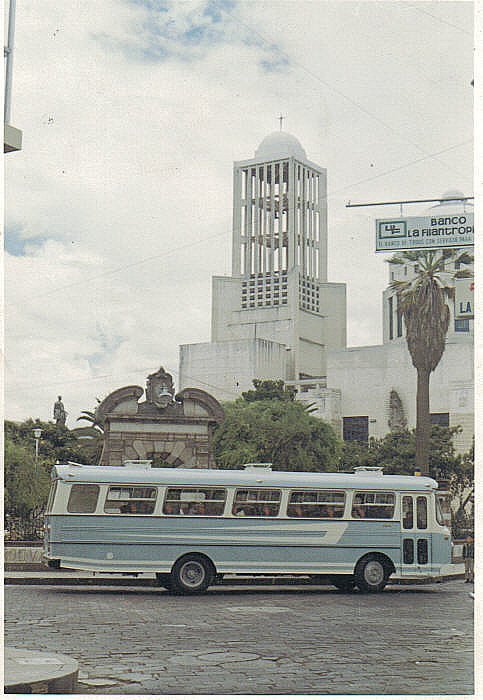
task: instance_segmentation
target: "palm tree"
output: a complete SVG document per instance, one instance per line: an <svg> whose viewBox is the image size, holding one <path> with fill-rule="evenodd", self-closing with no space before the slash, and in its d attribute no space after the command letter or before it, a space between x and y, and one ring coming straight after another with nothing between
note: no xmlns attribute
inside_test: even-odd
<svg viewBox="0 0 483 700"><path fill-rule="evenodd" d="M449 327L450 313L446 300L454 298L454 288L448 275L443 276L447 263L456 263L468 265L473 261L473 255L456 250L445 249L430 251L404 251L387 260L391 264L403 265L410 264L417 266L417 272L412 280L392 281L390 288L396 292L398 303L398 311L402 314L405 324L408 349L417 372L416 417L416 467L424 473L428 471L429 457L429 443L431 430L429 392L430 375L438 365L444 352L447 332ZM467 269L460 269L450 277L470 277L473 273Z"/></svg>

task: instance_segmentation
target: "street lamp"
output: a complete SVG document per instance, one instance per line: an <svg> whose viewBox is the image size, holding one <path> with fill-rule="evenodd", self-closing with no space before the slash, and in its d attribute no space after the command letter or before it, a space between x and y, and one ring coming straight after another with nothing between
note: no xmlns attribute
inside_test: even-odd
<svg viewBox="0 0 483 700"><path fill-rule="evenodd" d="M34 436L35 440L35 469L37 469L38 458L39 448L39 440L41 436L42 432L42 429L38 428L34 428L33 431Z"/></svg>

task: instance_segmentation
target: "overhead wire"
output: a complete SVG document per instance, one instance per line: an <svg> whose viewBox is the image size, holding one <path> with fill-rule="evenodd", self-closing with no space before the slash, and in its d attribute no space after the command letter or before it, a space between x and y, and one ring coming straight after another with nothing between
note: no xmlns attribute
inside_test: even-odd
<svg viewBox="0 0 483 700"><path fill-rule="evenodd" d="M354 99L322 78L297 60L292 58L287 52L280 48L274 40L269 39L239 17L230 8L225 6L221 9L228 14L234 21L240 24L253 34L257 36L266 44L272 47L275 45L279 53L292 65L296 66L336 94L343 98L362 112L395 134L399 136L407 143L411 145L422 153L432 158L452 171L462 175L454 166L447 163L430 154L418 144L401 134L401 132L362 105Z"/></svg>
<svg viewBox="0 0 483 700"><path fill-rule="evenodd" d="M203 239L200 239L158 254L153 255L104 272L92 277L74 282L39 293L35 298L40 298L63 291L67 289L93 282L103 278L149 262L153 260L158 260L180 251L230 234L232 229L216 234ZM339 194L352 188L380 178L424 161L431 157L445 153L465 145L472 143L472 139L468 139L431 154L426 155L401 165L344 186L335 190L328 192L324 198L327 201ZM31 297L6 303L5 306L17 305L20 301L28 301Z"/></svg>

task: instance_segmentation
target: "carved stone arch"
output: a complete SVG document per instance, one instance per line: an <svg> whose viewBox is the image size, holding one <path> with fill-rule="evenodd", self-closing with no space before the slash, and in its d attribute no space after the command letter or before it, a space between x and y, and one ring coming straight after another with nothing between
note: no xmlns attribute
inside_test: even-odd
<svg viewBox="0 0 483 700"><path fill-rule="evenodd" d="M108 395L97 407L95 413L97 421L101 424L103 424L107 414L113 413L122 404L126 404L126 408L131 403L131 408L130 413L136 413L137 409L137 402L144 392L141 386L134 385L129 385L116 390Z"/></svg>
<svg viewBox="0 0 483 700"><path fill-rule="evenodd" d="M185 415L196 415L196 407L197 405L203 408L214 422L221 423L224 419L224 411L220 403L214 397L203 390L195 388L185 388L175 396L176 400L184 404L185 410Z"/></svg>

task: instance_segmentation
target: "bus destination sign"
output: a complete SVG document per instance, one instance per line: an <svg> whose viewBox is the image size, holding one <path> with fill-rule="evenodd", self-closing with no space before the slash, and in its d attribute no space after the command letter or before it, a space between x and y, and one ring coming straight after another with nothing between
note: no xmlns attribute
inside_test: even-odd
<svg viewBox="0 0 483 700"><path fill-rule="evenodd" d="M474 245L474 216L473 212L439 216L404 217L376 220L376 252L383 252L399 250L442 248L456 248Z"/></svg>

